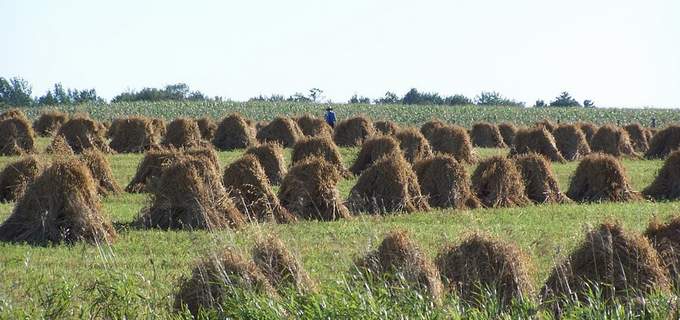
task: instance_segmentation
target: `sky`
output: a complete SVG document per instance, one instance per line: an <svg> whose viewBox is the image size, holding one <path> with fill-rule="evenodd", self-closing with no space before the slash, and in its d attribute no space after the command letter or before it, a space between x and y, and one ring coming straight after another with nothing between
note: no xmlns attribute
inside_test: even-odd
<svg viewBox="0 0 680 320"><path fill-rule="evenodd" d="M389 91L402 95L411 88L448 95L461 94L472 97L483 91L496 91L507 97L532 104L538 99L549 101L566 90L579 100L591 99L600 107L680 107L680 0L569 0L451 0L447 1L353 0L298 0L198 1L0 0L0 77L23 77L32 84L34 95L41 95L58 81L68 88L95 88L100 96L109 99L121 92L182 82L208 95L243 100L259 95L305 93L313 87L323 89L325 98L341 103L354 94L377 98Z"/></svg>

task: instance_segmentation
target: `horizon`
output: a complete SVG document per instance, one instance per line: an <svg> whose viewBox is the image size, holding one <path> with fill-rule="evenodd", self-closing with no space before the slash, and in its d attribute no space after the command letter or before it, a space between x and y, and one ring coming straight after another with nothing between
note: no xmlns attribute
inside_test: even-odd
<svg viewBox="0 0 680 320"><path fill-rule="evenodd" d="M473 98L483 91L495 91L531 106L537 100L550 101L566 90L580 102L590 98L598 107L635 108L680 108L680 44L673 40L680 32L680 22L672 16L680 10L680 3L669 0L656 0L643 3L632 1L602 1L595 4L582 0L562 5L526 0L509 3L494 1L421 2L417 5L390 1L326 3L303 0L282 3L262 0L245 3L198 2L188 6L178 1L95 3L79 0L57 2L34 1L0 2L1 40L9 46L0 55L0 77L20 77L31 83L33 96L41 96L56 83L75 89L93 89L108 102L119 93L182 83L209 96L242 101L261 95L306 93L311 88L322 88L325 97L336 103L344 103L354 94L375 99L390 91L402 96L411 88L444 96L458 94Z"/></svg>

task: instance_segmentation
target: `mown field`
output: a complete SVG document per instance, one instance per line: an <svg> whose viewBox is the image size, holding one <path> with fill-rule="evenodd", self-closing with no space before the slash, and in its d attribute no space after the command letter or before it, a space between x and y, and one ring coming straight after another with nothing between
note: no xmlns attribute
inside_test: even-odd
<svg viewBox="0 0 680 320"><path fill-rule="evenodd" d="M638 122L645 126L650 126L652 119L656 119L658 126L680 121L680 112L673 109L612 109L568 108L524 108L493 106L484 107L474 106L436 106L339 104L333 105L340 119L358 115L365 115L377 120L391 120L401 124L421 124L436 117L446 122L468 127L479 121L501 122L505 121L521 125L529 125L544 119L549 119L556 122L566 122L589 121L596 124L613 123L624 124ZM293 116L307 113L322 116L327 104L279 102L165 102L118 103L107 105L92 105L62 106L58 108L70 113L77 112L85 112L95 119L108 120L118 117L136 114L171 119L181 116L201 117L211 116L217 119L231 112L238 112L250 119L258 121L269 121L278 116ZM38 108L24 109L28 116L34 118L42 111Z"/></svg>
<svg viewBox="0 0 680 320"><path fill-rule="evenodd" d="M233 306L235 315L252 318L269 318L275 316L291 318L480 318L495 317L494 308L473 312L454 303L432 309L423 297L409 297L394 302L375 292L348 288L343 281L351 268L353 259L376 247L386 232L397 229L407 230L432 259L445 243L457 241L469 233L479 230L517 244L531 259L533 284L538 290L552 266L578 244L587 228L608 220L617 220L630 230L641 232L653 217L665 219L679 212L680 202L648 202L551 205L540 205L509 209L441 210L410 214L397 214L385 217L359 216L351 220L330 222L305 221L289 225L265 224L250 225L243 230L218 232L142 230L131 225L147 201L146 194L123 194L102 199L104 209L114 222L119 238L111 247L82 244L45 247L0 243L0 318L170 318L183 316L172 312L173 295L177 290L179 277L188 276L197 259L226 247L233 247L247 255L255 239L275 233L301 259L306 269L320 283L320 294L302 301L284 297L279 303L245 299ZM622 160L633 186L637 191L650 184L663 162L659 160ZM108 157L118 183L123 187L131 180L142 154L117 154ZM575 318L633 317L630 310L623 308L612 312L596 309L573 313ZM577 162L563 164L553 163L553 168L562 189L566 190ZM242 154L243 150L218 153L222 168ZM658 313L648 314L648 318L661 317L670 310L670 297L661 297ZM355 148L342 148L343 159L349 167L359 150ZM514 315L536 315L537 304L530 303ZM346 197L356 179L341 181L338 189ZM482 157L507 153L502 149L477 149ZM296 306L305 313L291 314L277 309L281 305ZM11 213L13 203L0 205L0 221ZM268 114L242 109L242 113L261 120ZM50 142L47 138L40 138L38 142L40 151ZM431 118L424 114L411 116L414 122ZM16 158L0 157L0 168ZM139 113L141 107L131 108L126 113ZM107 110L109 117L122 110ZM669 113L668 121L676 117L676 113ZM454 115L433 113L442 118Z"/></svg>

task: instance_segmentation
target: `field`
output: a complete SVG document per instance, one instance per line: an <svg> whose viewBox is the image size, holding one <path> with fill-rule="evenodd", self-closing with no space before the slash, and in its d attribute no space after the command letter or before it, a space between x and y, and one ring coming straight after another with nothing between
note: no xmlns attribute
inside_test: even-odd
<svg viewBox="0 0 680 320"><path fill-rule="evenodd" d="M198 259L227 247L233 247L247 255L255 240L270 234L277 235L299 256L308 272L320 283L320 294L307 298L293 297L274 302L248 297L233 304L233 315L248 318L284 317L289 318L494 318L498 311L491 306L477 310L464 308L454 300L442 307L433 307L424 297L406 295L392 301L379 292L348 288L345 280L355 258L376 247L386 232L397 229L408 231L432 259L445 243L454 243L473 231L483 231L516 244L530 256L533 271L531 277L535 290L539 289L553 266L580 243L586 229L608 220L620 221L627 230L642 232L654 216L665 220L680 211L680 202L652 202L540 205L509 209L439 210L409 214L397 214L384 217L358 216L350 220L330 222L305 221L289 225L255 224L238 231L167 231L138 229L131 224L148 201L146 194L125 194L102 198L105 211L111 218L119 234L118 240L111 246L95 246L83 244L42 247L0 243L0 318L170 318L186 316L173 313L172 306L179 278L188 276ZM465 126L480 120L505 121L527 124L546 118L563 121L590 120L598 123L644 121L656 118L659 125L680 120L680 112L660 110L513 109L494 107L336 106L340 117L361 113L376 119L392 119L403 124L419 124L435 117ZM279 114L320 113L320 107L306 104L287 104L283 106L253 103L246 105L227 102L216 104L124 104L107 107L81 106L68 111L84 111L103 121L123 114L142 114L167 117L210 115L216 117L235 110L256 120L270 119ZM635 160L623 159L623 163L634 189L639 190L650 184L664 160ZM115 154L108 156L116 179L121 186L128 185L143 154ZM611 309L593 307L575 310L571 316L578 318L634 318L629 306ZM649 300L647 318L661 318L673 308L668 296ZM552 164L562 190L566 190L578 162ZM514 317L536 316L538 305L533 301L515 309ZM242 154L243 150L218 152L222 169ZM341 148L344 161L348 168L357 156L359 148ZM338 189L345 198L357 179L342 180ZM476 149L481 157L508 153L508 149ZM11 213L14 203L0 204L0 222ZM38 138L38 149L43 150L49 143L49 138ZM17 157L0 157L1 168ZM286 313L283 308L297 310L294 314ZM290 163L290 149L286 149L286 159ZM35 116L36 110L27 110L30 116ZM468 173L472 173L474 166L467 166Z"/></svg>
<svg viewBox="0 0 680 320"><path fill-rule="evenodd" d="M474 123L480 121L501 122L505 121L522 125L529 125L544 119L563 122L589 121L597 124L614 123L622 124L637 122L649 127L652 119L656 119L658 126L680 121L680 112L672 109L598 109L576 108L532 108L456 106L374 105L350 104L339 104L334 106L340 120L341 119L357 115L366 115L374 119L388 119L403 124L421 124L435 117L447 122L469 127ZM319 116L323 114L326 105L320 104L279 102L158 102L120 103L102 106L93 105L63 106L59 109L70 112L85 112L95 119L106 120L127 115L136 114L171 119L181 116L201 117L210 116L217 118L232 112L238 112L251 119L259 121L268 121L278 116L292 116L308 113ZM42 111L38 108L24 109L29 117L36 117Z"/></svg>

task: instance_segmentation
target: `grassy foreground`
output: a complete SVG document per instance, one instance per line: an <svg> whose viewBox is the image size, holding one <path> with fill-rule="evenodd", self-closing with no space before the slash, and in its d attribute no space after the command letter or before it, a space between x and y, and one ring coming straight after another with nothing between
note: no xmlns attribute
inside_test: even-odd
<svg viewBox="0 0 680 320"><path fill-rule="evenodd" d="M237 232L228 230L217 232L140 230L131 226L141 208L147 204L147 195L123 194L102 199L104 209L116 226L119 238L111 247L82 244L41 247L0 243L0 318L170 318L183 316L172 312L173 295L178 287L177 279L188 274L198 258L226 247L235 247L247 256L254 241L263 235L276 234L300 257L308 272L320 283L321 295L302 302L291 298L275 303L246 299L233 306L240 316L256 318L282 317L297 318L428 318L491 317L494 313L493 306L476 314L467 314L452 302L440 308L432 308L422 298L405 295L404 300L390 301L376 292L364 296L360 287L355 291L344 287L342 281L350 268L353 259L378 245L383 235L394 228L408 230L430 257L434 257L444 243L457 241L469 232L481 230L517 244L531 257L533 268L532 279L536 288L540 288L552 266L579 243L586 228L608 219L619 220L628 230L643 231L652 217L667 218L680 210L680 202L653 203L649 202L554 205L543 205L509 209L482 209L466 211L441 210L411 214L400 214L383 217L360 216L348 221L324 222L302 222L290 225L261 224L251 225ZM652 181L663 161L623 160L634 189L641 190ZM143 155L123 154L109 156L113 171L120 185L126 186ZM552 164L561 186L565 190L577 163ZM242 151L218 153L223 167L241 155ZM607 313L593 309L575 313L574 317L604 317ZM351 165L358 149L341 149L346 163ZM287 314L279 309L280 305L297 306L305 314ZM0 222L10 214L13 204L1 204ZM338 188L346 197L355 180L346 180ZM483 149L477 151L483 156L507 152L505 150ZM530 304L516 313L530 316L535 305ZM630 317L625 308L608 315L614 317ZM0 156L0 168L15 158ZM661 306L654 318L668 312L668 306ZM48 141L41 137L39 144L42 149ZM468 167L470 175L475 167Z"/></svg>

